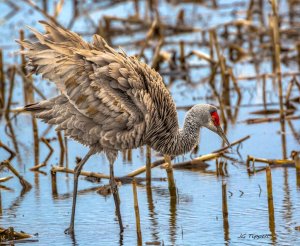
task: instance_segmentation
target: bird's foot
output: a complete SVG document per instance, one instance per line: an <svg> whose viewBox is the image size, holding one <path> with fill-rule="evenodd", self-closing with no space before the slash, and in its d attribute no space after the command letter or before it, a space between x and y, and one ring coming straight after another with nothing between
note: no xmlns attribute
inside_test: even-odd
<svg viewBox="0 0 300 246"><path fill-rule="evenodd" d="M64 233L70 235L74 235L74 228L72 227L67 227L69 228L65 229Z"/></svg>

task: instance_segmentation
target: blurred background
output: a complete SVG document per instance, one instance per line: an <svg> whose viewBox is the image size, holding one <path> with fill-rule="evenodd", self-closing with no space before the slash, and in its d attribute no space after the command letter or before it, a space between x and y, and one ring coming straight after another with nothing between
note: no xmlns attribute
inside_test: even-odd
<svg viewBox="0 0 300 246"><path fill-rule="evenodd" d="M13 227L17 231L24 231L34 236L28 241L40 245L117 245L201 245L246 244L295 245L300 244L300 170L294 167L299 165L300 129L300 116L299 112L300 94L299 70L300 64L300 1L226 0L165 0L121 1L117 0L87 1L74 0L40 1L22 0L18 1L2 0L0 4L0 133L0 223L4 228ZM176 186L176 200L170 195L165 170L158 167L151 170L153 179L150 187L142 178L137 185L141 224L142 242L137 240L134 213L132 187L130 183L123 183L119 188L123 221L126 226L124 234L120 236L112 196L96 192L109 181L104 178L80 178L74 239L63 233L69 222L72 200L73 175L65 171L74 169L76 161L87 153L88 149L72 140L64 138L64 132L60 132L27 114L18 114L14 108L55 96L59 93L53 84L37 76L27 76L24 57L19 53L21 47L16 43L15 39L34 39L26 25L43 32L39 20L51 21L78 33L87 41L91 41L93 34L101 35L115 49L121 48L129 55L136 56L159 72L175 100L181 127L187 110L196 103L209 103L218 106L222 124L231 143L237 141L232 151L225 151L212 160L193 162L189 160L214 152L224 146L218 136L205 129L201 130L199 145L192 153L174 158L174 175ZM150 161L146 156L146 147L121 152L115 165L115 176L123 177ZM109 165L103 154L92 157L84 167L85 171L109 174ZM161 159L160 155L152 151L151 162ZM248 234L268 235L256 240ZM137 177L146 177L144 172Z"/></svg>

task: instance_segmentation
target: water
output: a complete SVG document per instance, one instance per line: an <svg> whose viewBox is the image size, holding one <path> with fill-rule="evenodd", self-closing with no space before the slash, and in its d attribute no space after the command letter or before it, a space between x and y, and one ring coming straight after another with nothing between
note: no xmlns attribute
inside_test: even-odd
<svg viewBox="0 0 300 246"><path fill-rule="evenodd" d="M248 135L252 136L239 147L239 156L235 150L230 156L241 160L243 164L227 162L228 176L216 176L215 161L207 162L211 165L205 170L173 170L178 192L177 202L170 198L167 181L153 182L151 191L143 184L138 185L138 199L140 211L143 244L180 245L300 245L300 232L294 229L300 225L300 187L297 187L295 168L272 168L274 212L275 221L270 223L265 171L257 172L249 178L245 164L248 155L273 159L282 159L282 151L279 122L250 125L241 122L246 119L254 117L250 112L263 109L259 106L245 107L241 106L236 123L228 125L228 140L233 141ZM112 195L105 197L98 194L91 188L106 184L107 180L102 180L100 184L93 184L80 177L75 226L75 239L62 233L68 225L71 213L73 176L61 173L57 174L58 196L52 196L50 167L59 163L59 146L57 140L50 143L55 150L48 163L47 167L42 169L46 174L32 172L28 169L34 165L31 117L27 115L19 115L13 124L18 141L22 159L19 163L15 157L12 164L34 187L24 195L16 178L4 183L0 190L2 198L2 213L0 223L3 227L13 226L16 230L20 230L33 234L38 241L30 244L37 245L135 245L137 241L134 215L132 185L122 185L119 189L121 201L121 211L125 228L123 235L119 236L119 227L115 215ZM41 15L30 10L26 4L17 3L22 7L15 16L2 24L0 46L4 50L5 66L19 60L15 53L18 49L13 40L18 38L18 29L28 25L37 26L36 20L43 19ZM191 87L179 79L169 88L178 106L184 106L202 102L217 103L208 98L213 94L207 84L199 84ZM211 26L238 18L244 17L243 12L247 5L239 5L235 8L218 11L209 10L202 18L198 17L206 8L200 7L186 17L199 21L199 25L209 24ZM145 164L145 155L138 149L133 151L133 162L123 161L121 153L115 164L115 176L122 176ZM245 81L239 83L243 93L242 105L262 103L261 83L255 81ZM197 155L207 154L221 147L220 137L205 129L201 129L200 149ZM104 156L98 155L90 158L83 170L109 173L109 166ZM127 3L102 11L95 9L90 15L92 20L96 20L103 14L121 14L134 13L131 3ZM75 142L70 140L68 144L70 168L74 168L75 156L84 156L88 149ZM299 150L299 143L292 133L291 129L286 123L287 154L294 150ZM57 93L53 86L37 77L35 83L49 99ZM255 73L253 65L245 63L234 66L234 72L238 76ZM21 79L18 75L13 100L18 107L23 104ZM12 141L5 133L5 122L2 118L0 122L0 140L13 149ZM58 19L66 25L71 15L71 1L67 1L66 5ZM223 218L222 207L222 185L226 184L228 220ZM267 86L269 102L277 102L277 90L269 80ZM181 8L164 3L160 10L167 20L171 15L170 7L175 12ZM74 24L74 30L83 31L89 21L82 17ZM195 82L208 75L208 69L193 72ZM152 172L153 177L166 177L165 169L155 168ZM40 148L40 161L44 160L49 151L42 142ZM178 110L179 123L183 123L185 110ZM0 8L6 13L10 11L6 3L0 2ZM176 158L175 162L187 160L191 157L187 154ZM47 128L45 124L38 121L40 135ZM9 155L0 148L0 160L6 159ZM297 69L295 65L282 67L284 71ZM269 72L270 66L261 66L261 73ZM299 133L299 120L291 122ZM193 4L186 4L186 10L192 12ZM52 128L47 137L57 136ZM191 37L198 38L198 34L190 36L182 35L185 40ZM256 170L266 165L256 163ZM159 158L156 153L152 153L152 160ZM236 96L232 92L232 103L236 102ZM12 175L2 171L1 177ZM284 89L289 81L284 79ZM265 238L254 238L263 234ZM126 42L126 37L119 42ZM170 78L165 77L167 84Z"/></svg>

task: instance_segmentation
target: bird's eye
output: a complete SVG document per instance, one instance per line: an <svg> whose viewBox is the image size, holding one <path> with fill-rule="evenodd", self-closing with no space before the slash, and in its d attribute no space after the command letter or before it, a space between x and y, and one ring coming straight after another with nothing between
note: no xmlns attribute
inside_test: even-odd
<svg viewBox="0 0 300 246"><path fill-rule="evenodd" d="M220 119L218 114L217 111L213 111L215 112L211 112L211 116L214 124L216 126L220 126Z"/></svg>

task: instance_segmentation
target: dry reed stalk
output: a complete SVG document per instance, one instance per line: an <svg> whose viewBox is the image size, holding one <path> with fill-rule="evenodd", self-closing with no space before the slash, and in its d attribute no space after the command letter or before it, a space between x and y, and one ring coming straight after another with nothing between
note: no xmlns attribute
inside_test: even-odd
<svg viewBox="0 0 300 246"><path fill-rule="evenodd" d="M27 105L28 103L28 91L29 83L26 83L26 78L24 75L23 82L23 90L24 104ZM26 62L25 55L21 53L21 66L22 74L26 75ZM24 31L21 29L19 33L20 35L20 41L24 41ZM20 46L20 50L23 51L24 51L24 48L21 44Z"/></svg>
<svg viewBox="0 0 300 246"><path fill-rule="evenodd" d="M60 148L60 153L59 166L63 167L64 165L64 156L65 150L62 136L61 131L58 131L57 134L58 139Z"/></svg>
<svg viewBox="0 0 300 246"><path fill-rule="evenodd" d="M64 133L64 139L65 153L65 158L66 168L70 167L69 166L68 150L68 139Z"/></svg>
<svg viewBox="0 0 300 246"><path fill-rule="evenodd" d="M275 224L274 209L273 198L272 185L272 181L271 168L268 166L266 169L266 177L267 189L268 203L269 221L269 227L272 234L272 239L275 235Z"/></svg>
<svg viewBox="0 0 300 246"><path fill-rule="evenodd" d="M229 68L228 71L232 80L234 86L234 90L235 89L237 93L239 98L243 97L242 96L241 90L240 89L238 85L238 83L236 79L236 78L233 73L232 68Z"/></svg>
<svg viewBox="0 0 300 246"><path fill-rule="evenodd" d="M126 175L126 177L134 177L146 171L146 166L147 165L143 166L133 171ZM163 159L159 160L158 160L154 162L151 164L151 168L154 168L161 165L165 163L165 160Z"/></svg>
<svg viewBox="0 0 300 246"><path fill-rule="evenodd" d="M133 150L129 149L127 151L127 160L130 164L132 161L132 151Z"/></svg>
<svg viewBox="0 0 300 246"><path fill-rule="evenodd" d="M28 234L23 232L18 232L14 231L14 228L12 227L7 228L7 229L0 227L0 239L4 238L4 241L11 241L23 239L29 238L32 236ZM13 242L12 244L14 244Z"/></svg>
<svg viewBox="0 0 300 246"><path fill-rule="evenodd" d="M173 170L171 162L171 159L169 155L164 155L165 162L167 163L166 169L168 180L168 186L170 193L171 198L173 196L177 197L176 196L176 187L174 177Z"/></svg>
<svg viewBox="0 0 300 246"><path fill-rule="evenodd" d="M292 151L291 156L293 159L295 163L296 171L296 179L297 187L300 188L300 155L299 157L300 152L294 151Z"/></svg>
<svg viewBox="0 0 300 246"><path fill-rule="evenodd" d="M48 11L48 0L43 0L43 10L46 14Z"/></svg>
<svg viewBox="0 0 300 246"><path fill-rule="evenodd" d="M254 164L254 162L259 162L266 163L270 165L295 165L295 161L294 160L286 159L281 159L283 160L278 159L270 160L272 159L259 158L248 155L247 159L247 163L248 161L250 162L251 160Z"/></svg>
<svg viewBox="0 0 300 246"><path fill-rule="evenodd" d="M16 153L12 150L0 140L0 148L2 148L7 151L10 155L10 158L9 156L8 161L11 161L16 155Z"/></svg>
<svg viewBox="0 0 300 246"><path fill-rule="evenodd" d="M219 58L221 56L220 53L219 46L218 46L216 47L215 30L210 30L209 33L209 40L210 54L211 58L214 58L214 46L216 49L217 53L218 61L215 65L211 64L211 73L209 81L209 83L212 89L215 96L218 100L221 113L221 119L224 125L225 130L227 127L227 120L225 114L223 101L216 88L215 83L215 79L219 65L221 68L221 62ZM222 79L226 79L224 78L222 77ZM223 77L223 72L222 75Z"/></svg>
<svg viewBox="0 0 300 246"><path fill-rule="evenodd" d="M193 159L189 161L176 163L175 164L171 164L172 168L177 168L192 167L192 165L204 165L204 167L207 167L204 162L210 160L215 159L221 156L221 153L210 153L212 154L201 155L203 156L199 157ZM161 165L161 168L168 168L169 164L167 161L165 164Z"/></svg>
<svg viewBox="0 0 300 246"><path fill-rule="evenodd" d="M189 57L192 55L193 55L197 56L200 59L206 60L208 62L213 65L214 65L218 62L214 60L213 57L211 57L208 55L197 50L194 50L192 51L186 56Z"/></svg>
<svg viewBox="0 0 300 246"><path fill-rule="evenodd" d="M55 170L55 167L52 167L51 172L50 170L51 176L51 180L52 194L53 196L57 196L58 192L57 191L57 171L53 171Z"/></svg>
<svg viewBox="0 0 300 246"><path fill-rule="evenodd" d="M32 115L32 126L33 130L34 146L34 154L35 166L39 164L39 142L38 127L36 118Z"/></svg>
<svg viewBox="0 0 300 246"><path fill-rule="evenodd" d="M158 45L156 46L152 61L151 67L156 70L160 69L159 68L160 58L160 51L164 43L164 39L162 37L159 41Z"/></svg>
<svg viewBox="0 0 300 246"><path fill-rule="evenodd" d="M138 246L139 245L142 245L142 237L140 221L140 216L138 203L138 199L137 192L136 183L135 179L133 179L132 184L133 189L134 205L135 214L136 222L137 241Z"/></svg>
<svg viewBox="0 0 300 246"><path fill-rule="evenodd" d="M270 23L270 27L272 31L272 35L274 52L274 71L277 76L279 94L280 112L280 120L281 130L282 146L283 158L285 159L287 158L286 147L285 126L285 117L283 99L282 81L281 70L280 48L281 46L280 42L279 23L277 0L271 0L273 14L274 15L269 18Z"/></svg>
<svg viewBox="0 0 300 246"><path fill-rule="evenodd" d="M0 183L3 183L13 178L13 176L6 176L8 177L4 177L0 178Z"/></svg>
<svg viewBox="0 0 300 246"><path fill-rule="evenodd" d="M158 25L156 18L152 23L146 35L145 42L144 40L144 45L143 45L141 50L139 54L139 57L142 57L144 53L144 51L148 45L148 44L150 40L154 35L154 33L157 27L157 23Z"/></svg>
<svg viewBox="0 0 300 246"><path fill-rule="evenodd" d="M300 71L300 44L299 42L296 46L297 52L297 56L298 68Z"/></svg>
<svg viewBox="0 0 300 246"><path fill-rule="evenodd" d="M110 176L102 173L98 173L86 171L81 171L80 175L87 177L91 177L99 179L110 179ZM53 166L51 169L51 174L55 174L58 172L65 173L74 174L74 170L63 167L57 166ZM115 180L124 184L131 183L134 177L127 176L123 176L121 177L115 177ZM144 178L135 178L137 182L141 182L147 180ZM161 178L153 178L153 180L160 181L165 181L165 179ZM55 178L56 180L56 177Z"/></svg>
<svg viewBox="0 0 300 246"><path fill-rule="evenodd" d="M127 157L127 151L126 150L122 150L122 156L123 162L125 162L127 158L126 155Z"/></svg>
<svg viewBox="0 0 300 246"><path fill-rule="evenodd" d="M229 239L229 230L228 213L227 198L227 194L226 183L224 182L222 182L222 207L223 221L224 235L225 241L228 241Z"/></svg>
<svg viewBox="0 0 300 246"><path fill-rule="evenodd" d="M2 49L0 49L0 109L4 109L5 105L5 78L4 71L3 56Z"/></svg>
<svg viewBox="0 0 300 246"><path fill-rule="evenodd" d="M10 72L9 81L10 81L9 92L6 108L5 115L6 120L9 121L9 114L12 101L13 93L14 88L15 80L16 67L14 66L8 71Z"/></svg>
<svg viewBox="0 0 300 246"><path fill-rule="evenodd" d="M24 102L26 106L29 103L34 103L34 97L33 84L33 80L31 76L22 76L23 80L23 88ZM33 115L32 118L32 127L33 131L34 147L34 154L35 166L39 164L39 145L38 128L36 119ZM25 55L21 53L21 70L22 74L26 75L26 62ZM23 41L24 39L24 31L20 29L20 40ZM23 51L24 49L25 48L21 45L19 50Z"/></svg>
<svg viewBox="0 0 300 246"><path fill-rule="evenodd" d="M288 104L292 90L293 87L295 82L295 77L293 77L289 83L288 86L286 93L285 100L286 105Z"/></svg>
<svg viewBox="0 0 300 246"><path fill-rule="evenodd" d="M41 141L49 148L49 152L44 161L43 162L39 164L34 166L35 167L30 168L31 171L39 171L40 168L46 166L48 161L53 153L54 151L54 150L51 146L48 140L44 138L41 138Z"/></svg>
<svg viewBox="0 0 300 246"><path fill-rule="evenodd" d="M281 118L279 117L275 117L273 118L254 118L243 121L241 121L248 124L252 124L265 123L272 122L281 121ZM296 120L300 119L300 116L287 116L286 115L285 120Z"/></svg>
<svg viewBox="0 0 300 246"><path fill-rule="evenodd" d="M81 175L83 176L96 178L101 179L101 178L108 179L110 178L110 176L105 174L92 172L86 171L81 171L80 174ZM54 166L51 168L51 172L60 172L74 174L74 170L59 166ZM118 180L118 178L115 179Z"/></svg>
<svg viewBox="0 0 300 246"><path fill-rule="evenodd" d="M10 84L9 88L9 92L8 99L5 111L5 118L7 122L7 126L10 132L10 136L12 140L15 150L16 154L19 154L19 151L18 144L14 130L9 117L10 109L12 101L13 93L14 88L15 80L16 67L14 65L13 67L9 69L10 76L9 77Z"/></svg>
<svg viewBox="0 0 300 246"><path fill-rule="evenodd" d="M151 147L147 145L146 148L146 184L147 186L151 186Z"/></svg>
<svg viewBox="0 0 300 246"><path fill-rule="evenodd" d="M180 52L180 58L179 58L182 70L185 70L186 68L185 53L185 46L184 41L180 41L179 44L180 50L179 48Z"/></svg>
<svg viewBox="0 0 300 246"><path fill-rule="evenodd" d="M0 216L4 215L3 214L2 209L2 200L1 189L0 192Z"/></svg>
<svg viewBox="0 0 300 246"><path fill-rule="evenodd" d="M25 180L11 164L10 161L6 160L5 160L0 163L0 166L2 166L2 165L6 167L18 178L20 183L23 187L23 190L27 190L26 191L32 188L31 184Z"/></svg>

